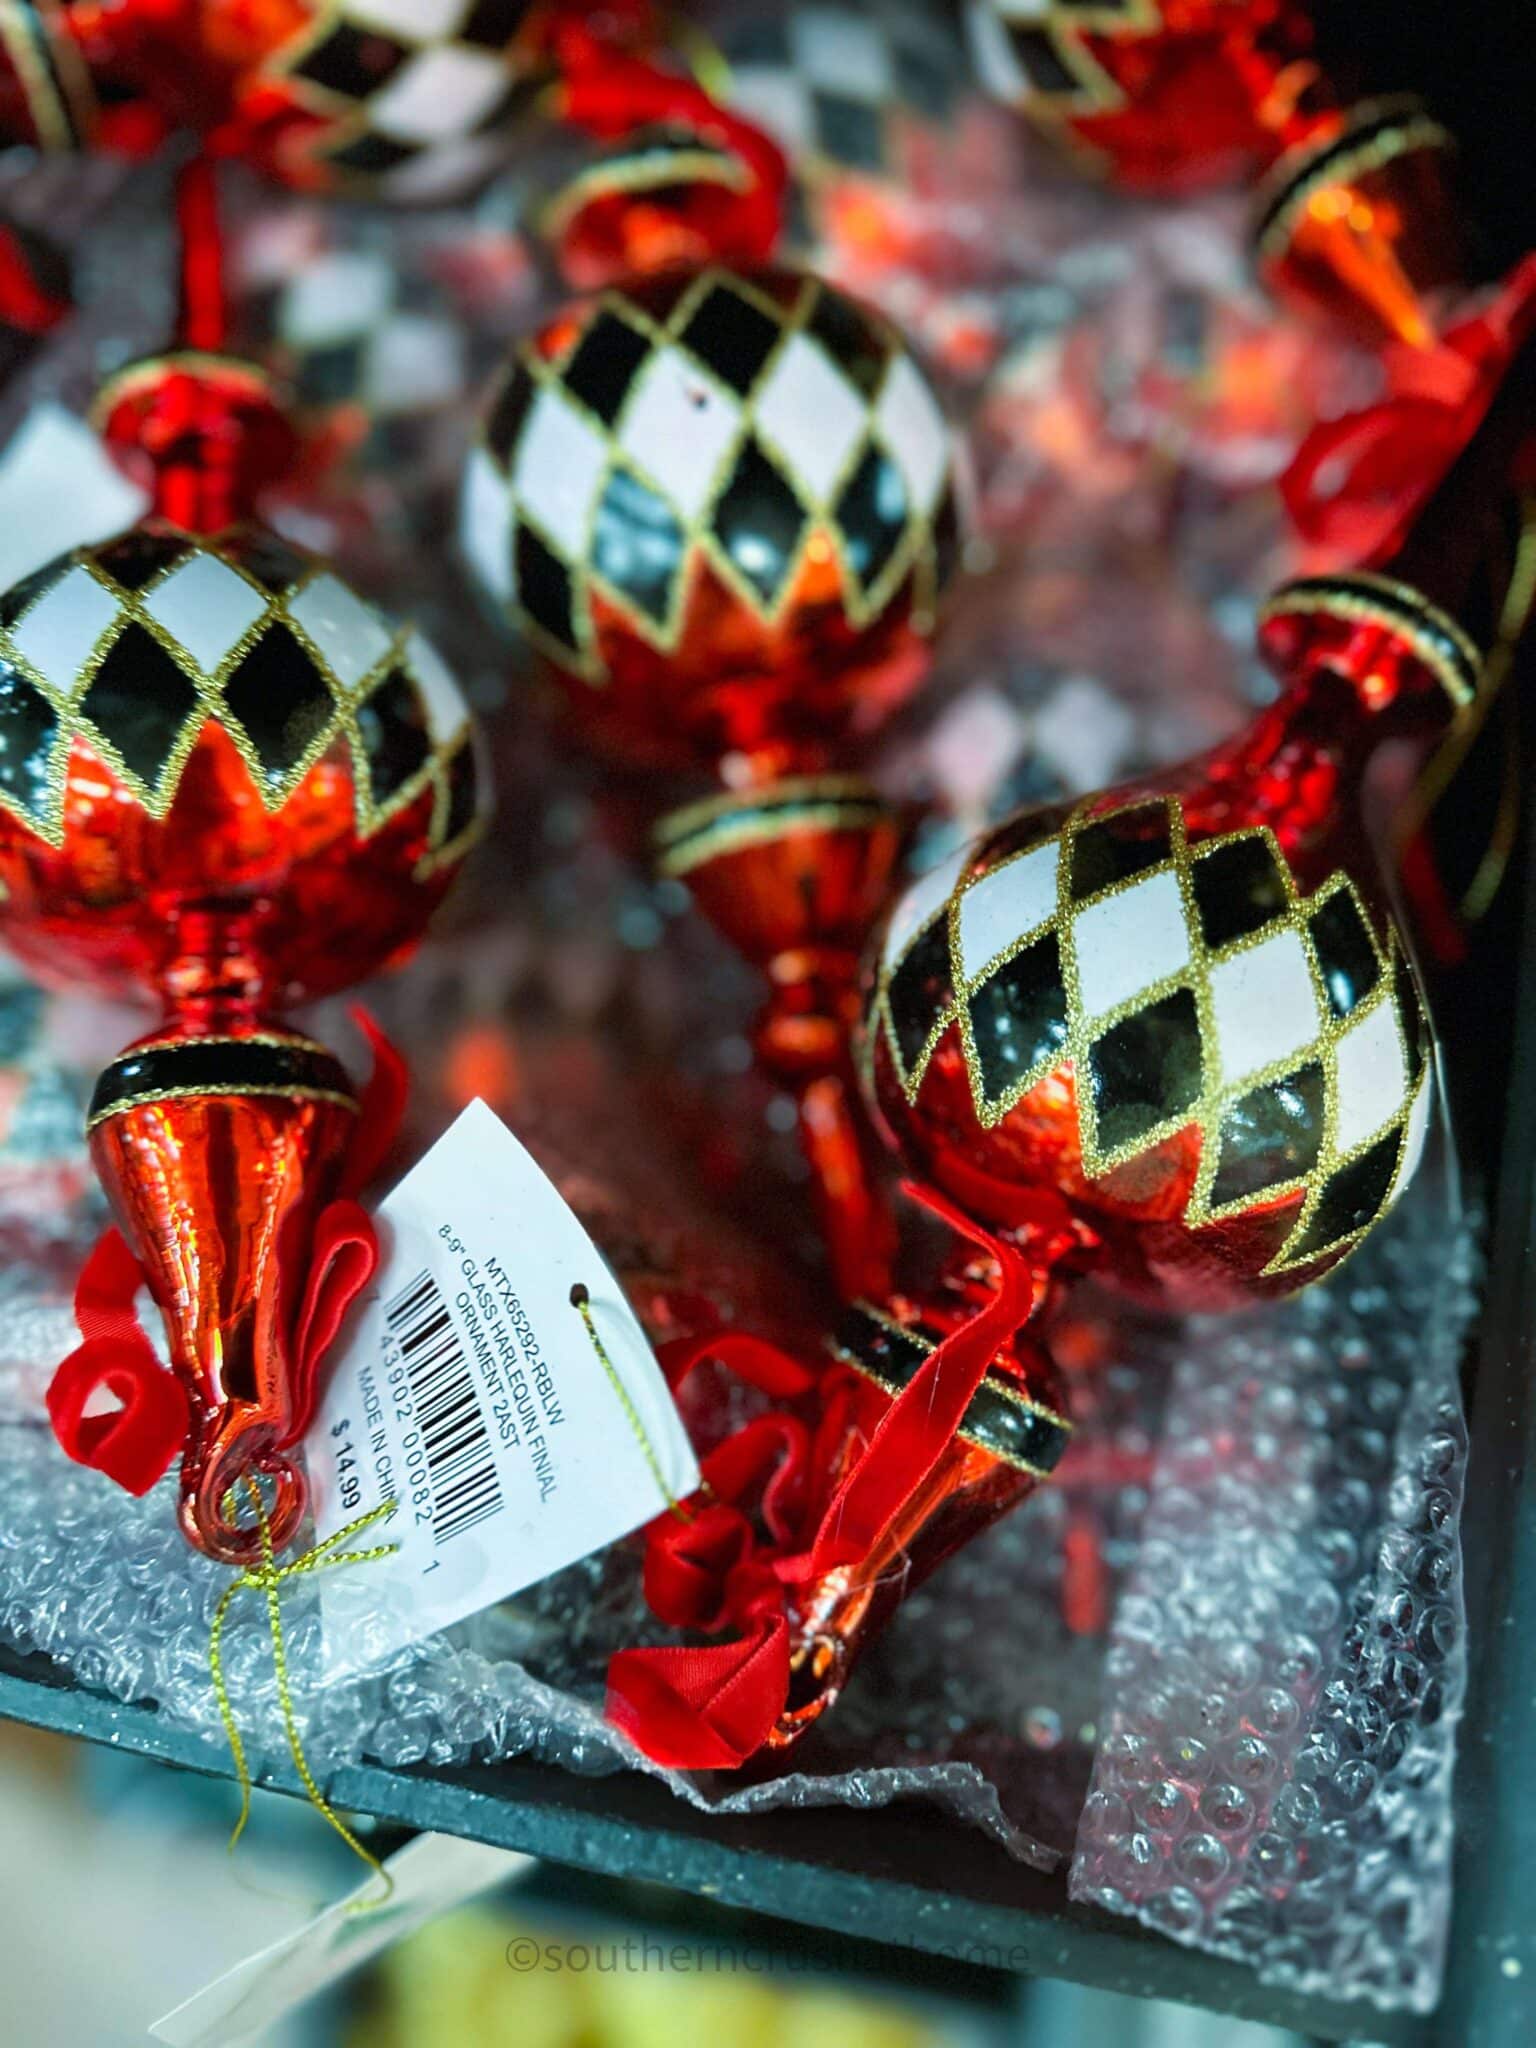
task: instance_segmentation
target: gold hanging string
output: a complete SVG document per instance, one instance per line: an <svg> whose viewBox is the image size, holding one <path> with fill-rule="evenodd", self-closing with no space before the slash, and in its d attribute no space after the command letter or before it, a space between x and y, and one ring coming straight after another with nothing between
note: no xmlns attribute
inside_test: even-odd
<svg viewBox="0 0 1536 2048"><path fill-rule="evenodd" d="M261 1591L266 1601L278 1694L291 1755L309 1802L356 1856L383 1880L385 1889L378 1897L355 1900L346 1910L371 1910L386 1902L395 1887L380 1861L363 1844L321 1793L304 1751L296 1723L280 1608L280 1590L284 1582L324 1570L375 1561L399 1552L398 1542L348 1551L341 1547L395 1512L394 1500L382 1503L299 1556L280 1565L276 1562L265 1504L254 1478L245 1481L257 1521L262 1551L262 1563L237 1575L220 1598L210 1631L209 1660L212 1681L241 1791L241 1810L227 1846L233 1852L250 1818L252 1778L223 1671L222 1637L231 1603L242 1589Z"/></svg>
<svg viewBox="0 0 1536 2048"><path fill-rule="evenodd" d="M694 1518L670 1489L658 1455L628 1390L611 1360L595 1324L589 1289L579 1281L570 1290L570 1302L582 1318L592 1345L668 1509L677 1519L687 1522Z"/></svg>

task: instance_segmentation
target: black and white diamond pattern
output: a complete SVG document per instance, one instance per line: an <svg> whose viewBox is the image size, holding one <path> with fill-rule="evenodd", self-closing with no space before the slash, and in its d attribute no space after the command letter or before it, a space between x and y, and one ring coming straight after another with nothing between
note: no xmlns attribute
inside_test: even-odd
<svg viewBox="0 0 1536 2048"><path fill-rule="evenodd" d="M464 338L444 309L412 290L400 271L398 259L383 249L337 246L307 260L264 299L253 315L267 349L302 404L322 410L344 405L357 407L374 427L409 421L454 402L465 390L467 370Z"/></svg>
<svg viewBox="0 0 1536 2048"><path fill-rule="evenodd" d="M690 576L701 559L764 620L773 621L789 597L809 546L832 546L840 568L844 610L857 626L875 620L911 577L920 610L928 614L952 563L955 524L949 430L930 388L894 331L823 282L781 271L746 277L718 268L658 287L608 292L578 319L556 323L557 348L539 340L519 351L498 390L466 469L461 527L464 552L485 589L548 654L596 681L602 676L589 609L595 591L662 650L677 645Z"/></svg>
<svg viewBox="0 0 1536 2048"><path fill-rule="evenodd" d="M1084 36L1118 39L1147 35L1161 26L1160 0L968 0L967 17L972 53L979 78L995 98L1042 118L1078 117L1109 112L1123 104L1124 93L1093 55Z"/></svg>
<svg viewBox="0 0 1536 2048"><path fill-rule="evenodd" d="M273 70L306 109L320 118L320 130L303 147L344 183L382 186L396 197L443 198L485 172L496 161L496 131L533 103L549 79L547 65L521 42L531 0L321 0L313 22L273 58Z"/></svg>
<svg viewBox="0 0 1536 2048"><path fill-rule="evenodd" d="M943 123L951 118L965 85L965 57L939 10L898 0L830 0L830 4L726 9L718 27L718 42L729 69L728 99L733 108L768 132L796 166L812 173L828 168L885 176L898 171L897 124L906 115Z"/></svg>
<svg viewBox="0 0 1536 2048"><path fill-rule="evenodd" d="M1371 1224L1416 1168L1430 1109L1427 1032L1410 969L1391 932L1382 945L1349 879L1340 871L1304 899L1271 832L1261 828L1190 842L1179 802L1158 797L1105 814L1083 805L1055 832L973 876L967 850L916 883L892 914L872 1011L909 1101L918 1101L929 1062L946 1032L960 1033L978 1124L998 1125L1046 1075L1071 1062L1085 1171L1100 1176L1193 1124L1202 1132L1201 1164L1184 1219L1202 1225L1299 1189L1306 1199L1271 1272L1304 1265Z"/></svg>
<svg viewBox="0 0 1536 2048"><path fill-rule="evenodd" d="M169 810L191 749L211 719L230 734L268 811L280 809L323 753L340 740L352 750L359 836L370 835L430 784L436 789L430 859L448 858L476 819L479 801L468 709L449 671L422 634L396 625L350 590L322 561L257 528L209 542L151 523L61 558L0 597L0 804L54 845L62 839L65 774L73 741L84 740L157 819Z"/></svg>

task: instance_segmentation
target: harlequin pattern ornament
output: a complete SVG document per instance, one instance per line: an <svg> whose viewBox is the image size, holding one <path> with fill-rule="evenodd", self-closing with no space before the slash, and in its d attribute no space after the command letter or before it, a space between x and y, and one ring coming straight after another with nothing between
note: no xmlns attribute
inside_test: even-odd
<svg viewBox="0 0 1536 2048"><path fill-rule="evenodd" d="M1258 177L1253 236L1259 269L1267 284L1356 329L1372 342L1390 337L1423 348L1433 340L1436 295L1460 281L1462 236L1446 173L1452 140L1417 101L1403 97L1344 105L1316 64L1309 12L1288 0L970 0L968 19L979 75L992 92L1064 139L1078 154L1135 190L1183 190Z"/></svg>
<svg viewBox="0 0 1536 2048"><path fill-rule="evenodd" d="M561 314L515 356L492 401L465 475L461 541L476 579L534 649L584 739L634 766L711 771L729 789L662 824L661 864L766 977L772 995L756 1037L763 1065L796 1095L819 1204L840 1282L860 1286L882 1270L889 1248L848 1106L847 1031L856 1013L857 953L893 872L903 827L872 787L846 774L846 758L911 692L926 672L938 596L955 556L950 434L930 387L893 330L824 281L787 270L712 267L616 289Z"/></svg>
<svg viewBox="0 0 1536 2048"><path fill-rule="evenodd" d="M314 1328L327 1259L350 1254L347 1194L380 1135L338 1059L281 1021L291 1005L338 991L397 959L416 942L479 827L485 794L467 707L432 646L361 600L321 561L258 527L202 538L153 520L54 562L0 597L0 926L11 949L43 980L158 1004L161 1021L101 1075L88 1113L91 1150L127 1247L107 1241L87 1281L110 1292L115 1267L143 1275L161 1311L185 1413L182 1523L195 1545L233 1563L250 1561L259 1532L232 1519L231 1489L248 1476L270 1482L272 1541L292 1538L306 1498L295 1452L314 1399ZM118 1345L107 1365L92 1350L88 1285L79 1310L87 1343L62 1367L51 1402L56 1427L73 1452L143 1488L159 1473L101 1437L83 1408L98 1379L125 1379L124 1435L143 1422L139 1399L164 1407L172 1397Z"/></svg>
<svg viewBox="0 0 1536 2048"><path fill-rule="evenodd" d="M865 1045L866 1077L890 1133L912 1168L990 1228L1010 1229L1012 1202L1048 1185L1088 1220L1113 1276L1176 1307L1223 1307L1297 1287L1337 1263L1392 1204L1416 1162L1427 1108L1427 1045L1410 970L1361 821L1363 774L1389 737L1425 757L1472 708L1517 559L1505 504L1536 410L1536 344L1525 342L1472 437L1421 507L1384 569L1301 579L1280 588L1261 613L1261 647L1286 686L1277 702L1213 753L1161 777L1079 803L1020 814L915 887L893 913L875 975Z"/></svg>
<svg viewBox="0 0 1536 2048"><path fill-rule="evenodd" d="M933 1289L852 1304L833 1337L834 1368L792 1412L809 1442L811 1513L775 1536L767 1557L719 1543L732 1568L719 1601L684 1616L670 1604L677 1552L707 1576L718 1509L701 1531L653 1527L645 1583L661 1618L738 1634L699 1650L628 1650L609 1667L609 1714L653 1755L676 1767L732 1765L792 1747L836 1701L861 1651L911 1587L1043 1480L1066 1448L1070 1428L1037 1326L1068 1273L1092 1266L1173 1307L1229 1307L1304 1284L1356 1244L1414 1170L1429 1104L1428 1046L1411 970L1384 909L1341 774L1372 729L1443 730L1477 673L1461 632L1413 592L1364 582L1281 591L1264 630L1291 687L1242 739L1168 778L1010 820L906 892L880 945L864 1046L871 1093L923 1201L970 1242Z"/></svg>
<svg viewBox="0 0 1536 2048"><path fill-rule="evenodd" d="M508 132L529 121L556 76L551 36L562 9L532 0L316 0L274 11L268 32L241 41L247 9L202 1L202 32L208 49L240 52L231 87L232 124L270 169L301 189L360 190L396 200L446 199L470 188L499 162Z"/></svg>
<svg viewBox="0 0 1536 2048"><path fill-rule="evenodd" d="M1126 1276L1179 1306L1225 1307L1309 1281L1344 1255L1388 1208L1416 1165L1429 1107L1428 1042L1408 963L1390 921L1372 913L1332 847L1320 858L1287 825L1245 820L1225 788L1258 764L1249 753L1210 764L1218 799L1193 781L1173 793L1130 791L1006 825L904 902L887 940L871 1024L873 1073L883 1116L914 1167L991 1225L1009 1227L1014 1193L1054 1184L1089 1212ZM1264 757L1288 744L1273 728L1257 740Z"/></svg>
<svg viewBox="0 0 1536 2048"><path fill-rule="evenodd" d="M466 470L461 528L464 551L480 585L534 648L592 742L635 765L732 767L730 780L820 769L902 703L925 673L939 594L954 564L956 535L950 436L939 405L908 351L888 324L822 280L783 269L741 273L717 267L611 291L560 314L516 354L494 395Z"/></svg>

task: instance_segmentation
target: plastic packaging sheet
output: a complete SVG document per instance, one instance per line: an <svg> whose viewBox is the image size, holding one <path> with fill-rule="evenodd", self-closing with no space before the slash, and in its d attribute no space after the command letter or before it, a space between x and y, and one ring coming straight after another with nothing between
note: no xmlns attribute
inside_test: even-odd
<svg viewBox="0 0 1536 2048"><path fill-rule="evenodd" d="M1234 1332L1199 1331L1172 1379L1140 1548L1119 1602L1105 1665L1104 1727L1070 1877L1073 1894L1131 1914L1177 1939L1252 1962L1268 1982L1428 2011L1437 1997L1449 1909L1452 1761L1467 1667L1458 1528L1466 1447L1457 1376L1475 1300L1470 1233L1448 1227L1444 1186L1431 1170L1401 1221L1338 1276L1263 1323Z"/></svg>
<svg viewBox="0 0 1536 2048"><path fill-rule="evenodd" d="M1041 1493L908 1603L799 1771L744 1788L660 1772L683 1798L725 1810L927 1797L988 1831L1019 1856L1048 1867L1073 1851L1072 1891L1308 1990L1426 2008L1434 1998L1448 1902L1451 1760L1466 1663L1456 1527L1464 1446L1455 1370L1474 1300L1471 1232L1447 1227L1443 1185L1429 1172L1393 1219L1339 1276L1295 1302L1234 1324L1114 1326L1119 1356L1099 1369L1101 1397L1055 1488ZM0 1637L51 1654L82 1683L157 1705L170 1720L224 1743L208 1668L208 1629L227 1574L188 1550L175 1525L171 1482L138 1502L62 1458L39 1419L41 1387L72 1336L56 1275L11 1258L0 1320ZM320 1775L365 1756L393 1766L532 1754L585 1773L639 1763L601 1720L602 1672L610 1650L648 1634L631 1548L620 1546L354 1681L316 1685L319 1616L312 1589L284 1599L300 1727ZM227 1678L257 1765L284 1753L263 1603L254 1597L230 1617ZM1122 1583L1109 1644L1061 1616L1072 1525L1086 1513Z"/></svg>

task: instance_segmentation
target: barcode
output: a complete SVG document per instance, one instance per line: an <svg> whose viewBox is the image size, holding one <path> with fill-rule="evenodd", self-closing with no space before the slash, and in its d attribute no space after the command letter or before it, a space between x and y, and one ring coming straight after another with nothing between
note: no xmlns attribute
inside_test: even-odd
<svg viewBox="0 0 1536 2048"><path fill-rule="evenodd" d="M431 1483L433 1538L439 1546L493 1515L503 1507L502 1490L482 1411L476 1399L473 1376L443 1297L430 1271L424 1270L385 1306L385 1321L401 1351Z"/></svg>

